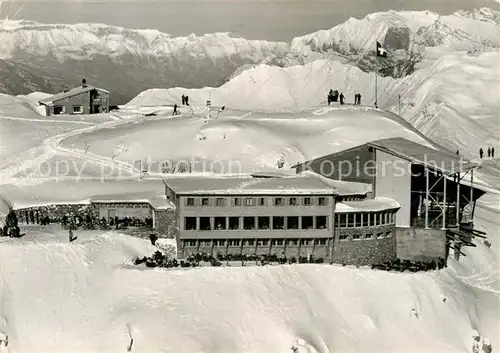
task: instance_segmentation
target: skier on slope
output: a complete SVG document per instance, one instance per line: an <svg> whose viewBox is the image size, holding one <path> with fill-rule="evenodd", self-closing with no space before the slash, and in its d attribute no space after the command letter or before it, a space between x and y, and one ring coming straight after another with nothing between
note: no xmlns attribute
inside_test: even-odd
<svg viewBox="0 0 500 353"><path fill-rule="evenodd" d="M472 338L473 337L472 353L480 353L480 344L481 338L479 334L476 330L473 330Z"/></svg>
<svg viewBox="0 0 500 353"><path fill-rule="evenodd" d="M0 353L7 353L9 352L8 343L8 336L4 333L0 331Z"/></svg>

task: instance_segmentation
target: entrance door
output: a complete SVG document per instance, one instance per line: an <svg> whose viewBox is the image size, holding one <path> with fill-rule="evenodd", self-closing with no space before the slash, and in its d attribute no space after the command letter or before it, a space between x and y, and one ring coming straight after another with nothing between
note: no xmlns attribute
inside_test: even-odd
<svg viewBox="0 0 500 353"><path fill-rule="evenodd" d="M110 219L114 219L116 217L117 211L116 209L108 209L108 223Z"/></svg>

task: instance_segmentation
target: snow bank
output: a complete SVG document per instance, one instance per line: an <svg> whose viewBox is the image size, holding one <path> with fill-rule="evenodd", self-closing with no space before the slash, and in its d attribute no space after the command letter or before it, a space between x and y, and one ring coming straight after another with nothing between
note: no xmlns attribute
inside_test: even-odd
<svg viewBox="0 0 500 353"><path fill-rule="evenodd" d="M2 269L1 304L3 309L0 330L9 335L11 353L26 352L63 352L74 351L99 352L123 351L129 342L126 326L131 328L135 352L163 351L167 352L238 351L265 353L288 351L295 340L301 339L317 352L403 351L408 352L469 352L471 328L492 338L494 348L500 343L494 332L498 319L491 304L498 300L497 294L465 284L457 275L461 268L455 266L443 271L418 274L404 274L324 265L230 268L209 268L186 270L148 269L127 265L133 257L147 255L155 250L149 242L111 232L94 236L77 232L78 240L70 244L65 241L67 234L47 229L48 235L42 232L18 240L2 239L0 265ZM441 296L449 298L444 303Z"/></svg>

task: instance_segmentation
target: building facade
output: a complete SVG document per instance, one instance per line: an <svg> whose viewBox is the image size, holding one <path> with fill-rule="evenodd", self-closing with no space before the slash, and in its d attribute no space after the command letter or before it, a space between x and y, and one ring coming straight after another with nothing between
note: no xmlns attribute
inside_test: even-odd
<svg viewBox="0 0 500 353"><path fill-rule="evenodd" d="M107 90L87 85L84 79L81 86L57 94L39 101L39 104L45 106L46 114L47 116L63 114L96 114L109 112L109 106L110 94Z"/></svg>
<svg viewBox="0 0 500 353"><path fill-rule="evenodd" d="M176 205L176 218L178 226L177 249L179 258L184 258L190 255L203 252L214 256L218 253L223 254L264 254L290 257L309 256L326 259L330 258L332 252L334 229L335 190L315 178L290 177L280 178L204 178L187 177L180 179L165 179L167 197Z"/></svg>
<svg viewBox="0 0 500 353"><path fill-rule="evenodd" d="M385 198L395 200L401 206L396 219L397 235L401 238L397 243L397 255L399 259L432 258L444 254L449 242L450 232L459 232L463 224L471 224L475 202L485 192L473 187L473 171L477 166L456 154L439 147L424 145L401 138L391 138L374 141L342 151L301 163L295 166L297 173L301 173L305 170L313 171L333 180L339 180L370 184L374 198ZM459 182L464 179L471 182L466 185ZM432 251L431 247L440 251Z"/></svg>
<svg viewBox="0 0 500 353"><path fill-rule="evenodd" d="M293 178L287 177L260 178L255 176L248 178L201 178L189 177L165 180L166 196L176 207L176 221L178 225L177 249L179 259L200 253L205 253L215 256L219 254L275 255L289 258L308 257L320 258L325 261L349 265L368 265L381 263L396 258L396 242L395 227L396 213L401 206L396 202L385 198L372 199L366 184L330 181L314 173L305 174Z"/></svg>

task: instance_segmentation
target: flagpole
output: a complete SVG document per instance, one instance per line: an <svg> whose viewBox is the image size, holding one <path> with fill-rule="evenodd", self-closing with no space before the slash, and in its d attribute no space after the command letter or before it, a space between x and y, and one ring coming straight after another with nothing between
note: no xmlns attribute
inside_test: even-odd
<svg viewBox="0 0 500 353"><path fill-rule="evenodd" d="M376 57L375 74L375 108L378 108L378 93L377 89L378 83L378 57Z"/></svg>

